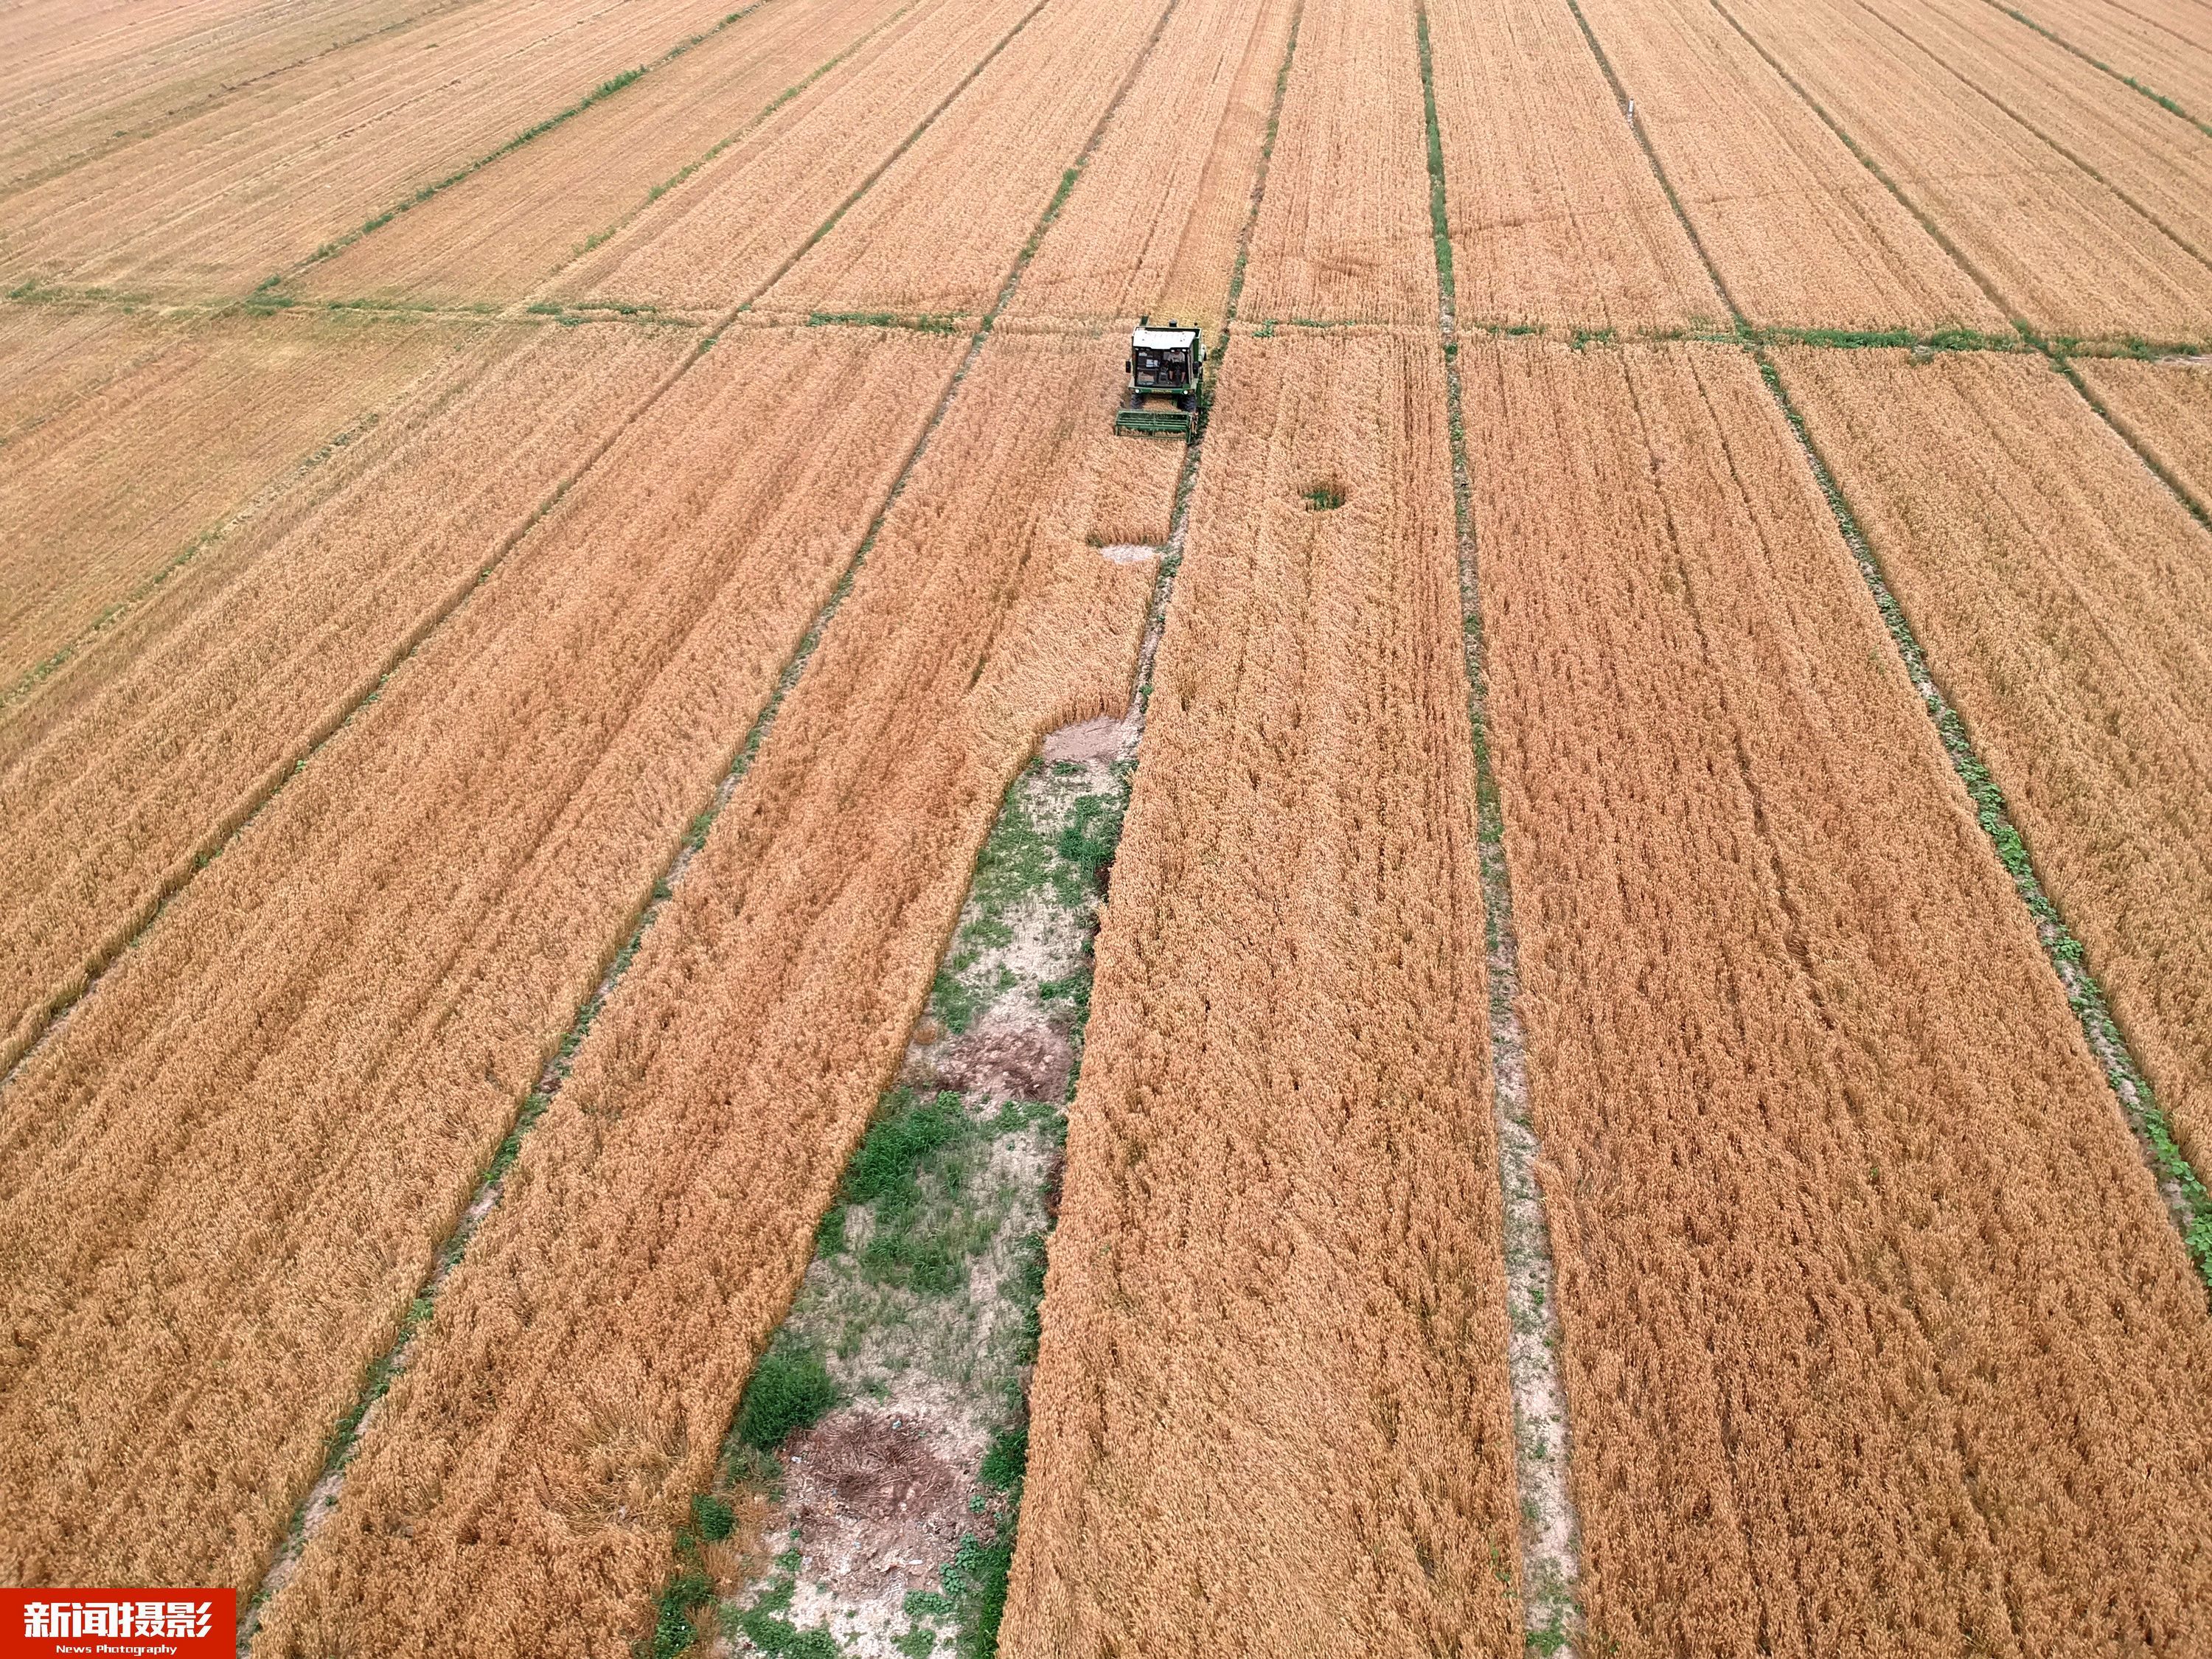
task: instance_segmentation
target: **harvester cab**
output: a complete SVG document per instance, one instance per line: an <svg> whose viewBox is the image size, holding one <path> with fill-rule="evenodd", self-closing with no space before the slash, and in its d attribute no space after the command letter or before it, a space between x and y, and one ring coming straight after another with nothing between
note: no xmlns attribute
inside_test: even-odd
<svg viewBox="0 0 2212 1659"><path fill-rule="evenodd" d="M1206 351L1200 330L1170 321L1164 326L1153 325L1146 316L1133 332L1127 365L1127 391L1115 421L1115 430L1147 434L1181 435L1192 431L1200 404Z"/></svg>

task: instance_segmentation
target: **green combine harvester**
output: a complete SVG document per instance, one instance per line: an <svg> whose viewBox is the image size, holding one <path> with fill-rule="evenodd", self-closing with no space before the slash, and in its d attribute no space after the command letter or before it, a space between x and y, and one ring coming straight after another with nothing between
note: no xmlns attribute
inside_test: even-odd
<svg viewBox="0 0 2212 1659"><path fill-rule="evenodd" d="M1133 332L1127 366L1127 392L1115 420L1115 431L1149 435L1185 436L1193 430L1200 411L1206 352L1199 328L1182 326L1172 319L1164 326L1154 326L1146 316Z"/></svg>

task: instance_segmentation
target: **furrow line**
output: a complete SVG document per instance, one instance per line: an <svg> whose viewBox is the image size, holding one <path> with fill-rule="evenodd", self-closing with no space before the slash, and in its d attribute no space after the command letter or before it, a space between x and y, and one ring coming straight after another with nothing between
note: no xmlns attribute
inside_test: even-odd
<svg viewBox="0 0 2212 1659"><path fill-rule="evenodd" d="M1498 786L1491 759L1486 652L1480 593L1480 565L1466 440L1447 189L1426 6L1416 9L1440 305L1468 714L1475 765L1479 862L1486 919L1492 1079L1504 1219L1509 1328L1507 1370L1512 1392L1516 1474L1521 1503L1519 1583L1524 1628L1531 1650L1575 1656L1584 1633L1577 1589L1581 1575L1580 1531L1571 1481L1572 1437L1561 1362L1561 1336L1548 1213L1538 1173L1544 1152L1533 1123L1524 1035L1517 1011L1519 959Z"/></svg>
<svg viewBox="0 0 2212 1659"><path fill-rule="evenodd" d="M2181 1152L2142 1068L2111 1013L2109 1000L2087 959L2086 948L2068 925L2035 871L2033 855L1964 720L1942 690L1923 647L1899 605L1854 514L1776 370L1764 343L1729 300L1741 337L1790 428L1863 579L1954 771L1972 802L1978 822L2033 920L2039 941L2168 1212L2208 1289L2212 1289L2212 1198ZM1914 213L2002 310L2003 300L1984 277L1717 0L1713 4L1900 202ZM2100 404L2067 363L2064 351L2017 319L2022 337L2045 355L2191 514L2203 521L2203 510ZM1638 141L1725 300L1728 291L1684 210L1662 163L1639 130ZM1585 21L1584 36L1626 107L1626 94ZM1580 21L1577 0L1565 0Z"/></svg>

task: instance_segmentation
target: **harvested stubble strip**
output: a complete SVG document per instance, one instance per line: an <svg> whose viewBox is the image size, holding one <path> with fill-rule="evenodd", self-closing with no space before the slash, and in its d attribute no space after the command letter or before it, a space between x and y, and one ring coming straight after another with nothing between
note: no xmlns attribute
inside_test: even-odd
<svg viewBox="0 0 2212 1659"><path fill-rule="evenodd" d="M1503 343L1472 352L1464 365L1497 759L1514 893L1535 1125L1557 1169L1546 1188L1557 1259L1591 1649L1622 1654L2191 1652L2212 1593L2212 1427L2201 1407L2212 1346L2203 1297L2138 1152L1777 406L1743 353L1704 346L1577 353L1540 343Z"/></svg>
<svg viewBox="0 0 2212 1659"><path fill-rule="evenodd" d="M1107 907L1034 1382L1028 1480L1001 1651L1018 1659L1082 1659L1109 1654L1394 1655L1518 1651L1519 1613L1504 1297L1470 733L1461 641L1442 362L1433 330L1239 337L1228 358L1150 702L1144 752Z"/></svg>
<svg viewBox="0 0 2212 1659"><path fill-rule="evenodd" d="M2087 955L2185 1152L2203 1176L2212 1177L2212 539L2094 411L2040 360L1955 356L1918 365L1902 353L1781 353L1782 374L1859 520L1945 690L1964 717L2033 854L2037 872ZM2202 458L2210 447L2201 391L2192 428L2150 400L2182 373L2147 364L2084 364L2097 387L2115 386L2143 429L2178 435Z"/></svg>
<svg viewBox="0 0 2212 1659"><path fill-rule="evenodd" d="M1929 234L1706 0L1580 0L1580 9L1636 109L1636 118L1735 302L1754 325L1934 331L1960 326L2002 333L2008 323Z"/></svg>
<svg viewBox="0 0 2212 1659"><path fill-rule="evenodd" d="M1121 89L1128 82L1170 0L1052 0L854 209L761 299L767 310L979 315L993 304L1016 252L1065 184L1068 158L1077 156Z"/></svg>
<svg viewBox="0 0 2212 1659"><path fill-rule="evenodd" d="M1583 324L1634 330L1724 325L1728 311L1655 177L1574 17L1562 0L1428 0L1428 16L1436 109L1448 185L1457 300L1466 319L1500 324Z"/></svg>
<svg viewBox="0 0 2212 1659"><path fill-rule="evenodd" d="M1713 0L1786 71L1989 283L2008 310L2045 331L2084 337L2193 338L2212 332L2212 289L2206 269L2117 195L1948 69L1849 0Z"/></svg>
<svg viewBox="0 0 2212 1659"><path fill-rule="evenodd" d="M654 60L727 15L732 0L516 0L429 17L293 66L215 106L0 201L0 288L30 278L161 294L240 294L589 96L610 80Z"/></svg>
<svg viewBox="0 0 2212 1659"><path fill-rule="evenodd" d="M307 272L295 291L320 297L366 295L419 302L521 299L547 281L596 236L641 207L669 180L760 116L768 106L902 9L908 0L771 0L660 68L638 95L610 99L492 164Z"/></svg>
<svg viewBox="0 0 2212 1659"><path fill-rule="evenodd" d="M1268 189L1254 230L1239 314L1249 319L1328 322L1358 320L1433 325L1438 305L1429 207L1424 100L1413 0L1307 0L1270 166Z"/></svg>
<svg viewBox="0 0 2212 1659"><path fill-rule="evenodd" d="M572 1076L525 1144L501 1199L452 1276L406 1369L369 1425L333 1516L309 1540L298 1575L272 1601L257 1653L629 1655L671 1559L671 1536L706 1483L747 1374L795 1292L846 1158L896 1066L960 906L970 866L1010 782L1047 730L1123 705L1153 572L1101 559L1092 542L1161 539L1180 451L1110 434L1120 360L1089 342L999 335L969 374L753 763L579 1052Z"/></svg>
<svg viewBox="0 0 2212 1659"><path fill-rule="evenodd" d="M1088 323L1132 320L1142 313L1215 327L1223 320L1241 229L1246 222L1270 109L1297 0L1182 0L1085 172L1084 191L1027 270L1007 314L1012 319Z"/></svg>
<svg viewBox="0 0 2212 1659"><path fill-rule="evenodd" d="M747 300L785 268L839 205L884 166L896 150L1032 10L1037 0L923 0L752 133L665 195L603 246L557 277L547 292L563 300L641 304L676 312L717 314Z"/></svg>
<svg viewBox="0 0 2212 1659"><path fill-rule="evenodd" d="M0 1064L10 1064L43 1027L46 1012L100 966L368 690L399 653L471 592L483 570L523 534L562 482L621 429L692 347L689 338L624 328L590 328L507 337L511 356L461 391L441 385L343 455L344 486L297 514L277 509L191 568L191 581L134 613L0 721Z"/></svg>
<svg viewBox="0 0 2212 1659"><path fill-rule="evenodd" d="M418 376L442 381L477 368L504 343L482 328L370 322L356 319L282 315L227 319L187 331L158 319L128 319L85 342L82 369L64 358L29 366L37 382L94 382L9 445L0 477L0 688L9 688L266 489L276 487L330 440L401 401Z"/></svg>
<svg viewBox="0 0 2212 1659"><path fill-rule="evenodd" d="M0 1118L0 1574L15 1582L255 1584L324 1460L327 1437L356 1398L530 1090L828 594L954 368L956 343L922 337L744 331L702 358L477 595L185 892L15 1077Z"/></svg>

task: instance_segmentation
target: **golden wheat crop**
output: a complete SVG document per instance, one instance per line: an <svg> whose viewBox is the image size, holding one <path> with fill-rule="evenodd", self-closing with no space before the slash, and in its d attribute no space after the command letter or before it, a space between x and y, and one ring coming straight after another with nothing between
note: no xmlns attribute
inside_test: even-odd
<svg viewBox="0 0 2212 1659"><path fill-rule="evenodd" d="M308 8L257 0L211 0L205 3L100 5L59 3L16 7L9 16L8 51L0 60L0 188L14 189L137 135L226 100L295 64L421 16L450 10L466 0L330 0Z"/></svg>
<svg viewBox="0 0 2212 1659"><path fill-rule="evenodd" d="M97 970L435 621L468 597L481 574L679 365L687 341L599 328L543 337L456 396L450 386L396 415L364 446L344 487L299 514L271 513L152 606L142 607L0 725L0 1066L13 1063L48 1017Z"/></svg>
<svg viewBox="0 0 2212 1659"><path fill-rule="evenodd" d="M2008 310L2047 330L2081 336L2142 334L2166 338L2192 337L2212 329L2212 293L2202 265L2104 183L1992 100L1961 86L1954 70L1874 16L1835 0L1714 0L1852 139L1992 287Z"/></svg>
<svg viewBox="0 0 2212 1659"><path fill-rule="evenodd" d="M1433 322L1438 303L1428 201L1424 107L1413 6L1407 0L1305 0L1270 169L1268 188L1254 229L1240 316L1273 320Z"/></svg>
<svg viewBox="0 0 2212 1659"><path fill-rule="evenodd" d="M439 195L307 273L296 291L321 298L368 296L419 303L520 299L544 283L585 247L640 210L682 173L758 121L770 105L908 7L908 0L770 0L659 68L633 94L607 100Z"/></svg>
<svg viewBox="0 0 2212 1659"><path fill-rule="evenodd" d="M1431 0L1426 9L1461 314L1469 321L1644 329L1717 325L1727 311L1642 152L1571 13L1558 0Z"/></svg>
<svg viewBox="0 0 2212 1659"><path fill-rule="evenodd" d="M628 1655L670 1560L670 1534L708 1476L744 1379L794 1292L845 1159L898 1063L1003 792L1046 730L1120 708L1127 694L1152 572L1102 559L1092 540L1162 535L1179 451L1110 434L1120 358L1091 343L1000 335L962 389L754 764L579 1053L573 1079L527 1140L500 1206L477 1235L351 1467L338 1507L272 1607L258 1653ZM1142 520L1131 521L1131 471L1150 488Z"/></svg>
<svg viewBox="0 0 2212 1659"><path fill-rule="evenodd" d="M1036 9L1036 0L945 0L912 9L757 129L641 213L601 248L562 273L549 289L563 299L616 301L712 317L751 298L785 270L858 191L869 188L897 150Z"/></svg>
<svg viewBox="0 0 2212 1659"><path fill-rule="evenodd" d="M465 608L191 885L9 1085L0 1143L0 1498L8 1511L0 1572L16 1583L224 1583L252 1586L374 1358L388 1343L501 1137L840 574L958 357L956 342L916 335L744 331L702 358Z"/></svg>
<svg viewBox="0 0 2212 1659"><path fill-rule="evenodd" d="M315 482L298 476L333 438L349 438L406 396L410 382L460 374L500 346L477 329L285 315L222 322L188 331L151 320L88 344L91 381L7 444L0 477L0 688L10 688L56 651L69 646L228 520L284 487ZM35 368L36 384L67 383L73 374L67 364Z"/></svg>
<svg viewBox="0 0 2212 1659"><path fill-rule="evenodd" d="M1593 1645L1623 1654L2189 1651L2212 1593L2212 1427L2200 1407L2212 1348L2203 1297L2148 1172L1788 430L1747 356L1722 346L1588 351L1517 342L1471 353L1465 370L1498 775L1514 894L1535 1125L1554 1168L1546 1181L1575 1446L1573 1472Z"/></svg>
<svg viewBox="0 0 2212 1659"><path fill-rule="evenodd" d="M2002 331L2007 321L1958 264L1707 0L1582 0L1582 10L1636 108L1637 126L1657 155L1680 202L1735 303L1755 325L1932 330L1954 325Z"/></svg>
<svg viewBox="0 0 2212 1659"><path fill-rule="evenodd" d="M2203 8L2185 0L2033 0L2013 9L2121 75L2133 77L2155 93L2177 99L2200 118L2212 108L2212 18Z"/></svg>
<svg viewBox="0 0 2212 1659"><path fill-rule="evenodd" d="M1247 220L1267 122L1297 0L1182 0L1125 100L1062 219L1028 269L1007 314L1027 323L1132 321L1145 313L1217 328L1223 320L1238 237Z"/></svg>
<svg viewBox="0 0 2212 1659"><path fill-rule="evenodd" d="M1923 366L1896 352L1829 356L1802 350L1783 358L1783 372L1866 529L1899 599L2009 803L2052 898L2076 932L2191 1161L2212 1177L2212 538L2062 379L2037 359L1951 353ZM2099 383L2160 389L2174 373L2143 365L2125 374L2091 368ZM2148 430L2172 429L2152 413Z"/></svg>
<svg viewBox="0 0 2212 1659"><path fill-rule="evenodd" d="M2212 374L2204 364L2082 358L2072 363L2099 402L2130 440L2156 460L2202 509L2212 511Z"/></svg>
<svg viewBox="0 0 2212 1659"><path fill-rule="evenodd" d="M1104 7L1087 0L1051 0L868 193L767 293L761 304L770 310L981 315L995 301L1011 262L1050 203L1103 116L1142 64L1169 0L1121 0Z"/></svg>
<svg viewBox="0 0 2212 1659"><path fill-rule="evenodd" d="M427 17L281 69L249 90L97 155L0 202L0 281L10 288L27 279L187 295L238 295L583 98L610 77L650 61L726 14L730 0L637 0L613 7L597 0L527 0Z"/></svg>
<svg viewBox="0 0 2212 1659"><path fill-rule="evenodd" d="M1504 1293L1470 736L1461 645L1441 355L1433 333L1346 331L1233 342L1152 693L1140 771L1106 915L1032 1397L1030 1474L1001 1651L1017 1659L1085 1659L1102 1655L1505 1653L1519 1647Z"/></svg>
<svg viewBox="0 0 2212 1659"><path fill-rule="evenodd" d="M1857 0L1869 15L1907 38L1978 94L2045 138L2086 171L2106 180L2165 236L2187 248L2200 263L2212 258L2212 136L2157 105L2067 47L2030 31L1986 0Z"/></svg>

